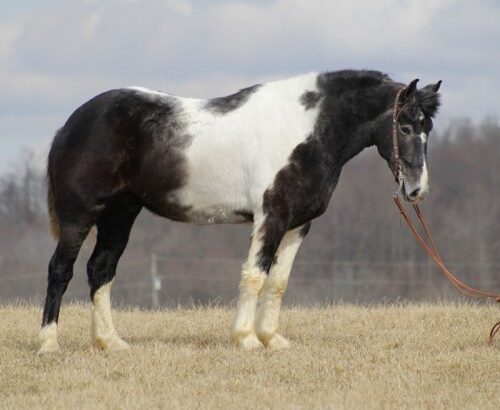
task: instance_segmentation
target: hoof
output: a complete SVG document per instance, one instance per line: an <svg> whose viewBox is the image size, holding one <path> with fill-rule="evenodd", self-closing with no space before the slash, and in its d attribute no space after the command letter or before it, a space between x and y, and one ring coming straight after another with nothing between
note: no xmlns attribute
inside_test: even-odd
<svg viewBox="0 0 500 410"><path fill-rule="evenodd" d="M57 352L61 350L57 340L57 327L56 323L52 323L46 326L41 329L38 336L38 340L40 348L37 354L40 355Z"/></svg>
<svg viewBox="0 0 500 410"><path fill-rule="evenodd" d="M270 338L267 344L267 347L272 350L277 350L286 349L290 347L290 343L286 338L279 334L275 334L274 336Z"/></svg>
<svg viewBox="0 0 500 410"><path fill-rule="evenodd" d="M254 350L264 349L264 346L255 334L250 334L243 337L237 338L235 338L235 342L237 346L247 351Z"/></svg>
<svg viewBox="0 0 500 410"><path fill-rule="evenodd" d="M45 341L41 346L38 352L37 351L37 355L44 355L52 353L55 353L60 351L60 347L57 341Z"/></svg>
<svg viewBox="0 0 500 410"><path fill-rule="evenodd" d="M98 348L105 351L115 351L126 350L130 349L130 345L119 337L114 337L112 338L96 338L92 343L94 347Z"/></svg>

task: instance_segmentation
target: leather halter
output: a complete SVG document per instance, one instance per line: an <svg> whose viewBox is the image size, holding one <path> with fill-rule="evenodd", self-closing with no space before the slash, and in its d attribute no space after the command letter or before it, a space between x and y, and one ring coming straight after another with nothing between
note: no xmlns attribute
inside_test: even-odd
<svg viewBox="0 0 500 410"><path fill-rule="evenodd" d="M399 196L403 186L403 177L401 171L401 167L399 151L397 129L399 116L406 104L400 107L400 97L404 88L400 88L397 92L394 105L392 120L393 160L393 171L396 181L399 185L398 190L393 193L393 199L400 212L402 218L406 223L415 238L420 245L434 261L441 271L457 290L468 296L479 298L492 298L500 303L500 294L484 291L468 286L457 278L445 265L438 251L433 238L431 234L429 225L423 213L417 204L413 204L413 209L417 216L425 234L425 240L420 234L405 210ZM500 320L492 328L489 335L489 344L492 345L495 335L500 332Z"/></svg>
<svg viewBox="0 0 500 410"><path fill-rule="evenodd" d="M401 171L401 167L399 151L397 129L399 116L402 111L406 106L405 103L400 109L400 97L404 89L405 88L400 88L397 93L395 98L393 110L392 121L392 131L393 153L393 171L395 178L396 182L402 187L403 177Z"/></svg>

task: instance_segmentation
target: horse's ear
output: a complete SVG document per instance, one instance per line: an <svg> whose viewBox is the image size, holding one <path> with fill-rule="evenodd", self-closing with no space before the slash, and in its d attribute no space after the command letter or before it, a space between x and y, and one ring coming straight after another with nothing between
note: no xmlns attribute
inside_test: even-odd
<svg viewBox="0 0 500 410"><path fill-rule="evenodd" d="M437 92L439 89L442 83L442 80L439 80L438 82L434 84L432 88L433 92L437 93Z"/></svg>
<svg viewBox="0 0 500 410"><path fill-rule="evenodd" d="M437 93L441 85L442 81L440 80L436 83L427 85L417 92L417 97L421 108L425 115L432 117L435 115L440 105L440 94Z"/></svg>
<svg viewBox="0 0 500 410"><path fill-rule="evenodd" d="M403 101L406 101L415 93L417 84L419 80L420 79L413 79L415 80L411 81L409 85L405 87L405 88L402 92L402 97Z"/></svg>

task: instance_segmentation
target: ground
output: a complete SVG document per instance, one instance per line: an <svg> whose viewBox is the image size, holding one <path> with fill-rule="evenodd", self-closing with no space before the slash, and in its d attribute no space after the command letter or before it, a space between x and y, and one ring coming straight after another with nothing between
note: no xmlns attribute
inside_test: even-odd
<svg viewBox="0 0 500 410"><path fill-rule="evenodd" d="M491 305L443 304L412 304L361 306L340 304L327 307L284 309L281 331L293 342L290 350L250 352L237 350L228 343L232 309L224 308L175 309L155 312L134 310L115 311L117 330L132 346L131 350L108 353L90 347L90 307L85 305L62 305L59 340L63 351L46 356L36 356L36 337L41 316L41 307L21 304L0 307L0 408L255 408L317 408L352 409L369 408L500 409L500 339L492 347L487 345L487 334L493 323L499 319L498 307Z"/></svg>

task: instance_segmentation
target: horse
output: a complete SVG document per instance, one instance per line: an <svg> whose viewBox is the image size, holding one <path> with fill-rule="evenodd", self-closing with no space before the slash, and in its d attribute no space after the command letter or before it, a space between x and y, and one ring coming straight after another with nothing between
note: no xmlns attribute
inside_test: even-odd
<svg viewBox="0 0 500 410"><path fill-rule="evenodd" d="M199 224L252 224L252 232L248 256L242 267L237 306L230 337L238 347L249 350L262 348L279 349L289 347L289 341L278 332L278 317L295 255L313 220L325 212L345 164L365 148L375 145L391 171L395 172L394 150L391 137L393 106L396 94L402 107L396 119L402 192L406 201L415 202L423 200L429 191L427 163L427 139L440 103L439 82L417 89L417 78L407 85L393 80L383 72L368 70L342 70L308 74L251 86L228 96L209 99L184 98L140 87L114 89L97 95L74 111L54 137L48 157L47 175L49 211L52 231L58 242L48 267L48 284L39 339L40 353L58 351L57 326L62 297L73 275L73 266L83 242L93 226L97 228L96 244L86 267L93 306L91 333L92 345L105 350L127 349L129 345L120 338L112 320L110 294L118 262L126 247L134 221L143 208L170 220Z"/></svg>

